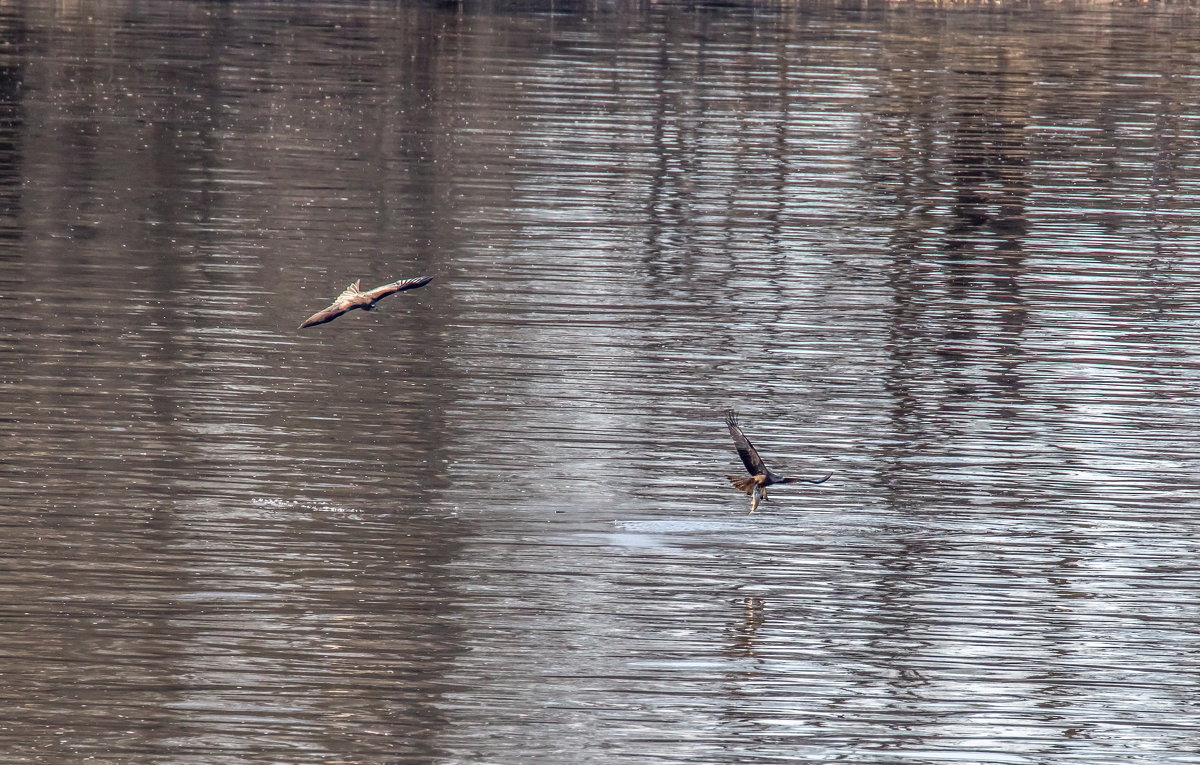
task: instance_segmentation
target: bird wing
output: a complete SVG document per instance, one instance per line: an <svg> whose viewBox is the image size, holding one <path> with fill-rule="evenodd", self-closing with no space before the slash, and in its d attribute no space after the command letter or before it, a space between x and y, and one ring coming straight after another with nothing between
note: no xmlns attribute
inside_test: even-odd
<svg viewBox="0 0 1200 765"><path fill-rule="evenodd" d="M360 289L361 279L348 286L334 301L330 306L311 316L298 327L304 328L328 322L356 307L362 300L363 293Z"/></svg>
<svg viewBox="0 0 1200 765"><path fill-rule="evenodd" d="M429 276L422 276L413 278L400 280L378 287L366 292L360 294L374 302L384 297L394 293L421 287L429 283L433 278Z"/></svg>
<svg viewBox="0 0 1200 765"><path fill-rule="evenodd" d="M765 464L754 447L739 426L736 414L733 410L726 410L726 420L737 451L746 468L751 475L767 474L769 472Z"/></svg>
<svg viewBox="0 0 1200 765"><path fill-rule="evenodd" d="M355 306L347 303L338 302L311 316L300 325L299 328L305 328L328 322L345 313Z"/></svg>

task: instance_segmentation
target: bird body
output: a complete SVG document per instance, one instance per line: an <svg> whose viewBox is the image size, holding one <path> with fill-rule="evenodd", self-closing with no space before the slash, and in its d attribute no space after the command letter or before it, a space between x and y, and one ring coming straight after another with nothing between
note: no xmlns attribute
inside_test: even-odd
<svg viewBox="0 0 1200 765"><path fill-rule="evenodd" d="M395 281L367 291L360 290L361 280L349 285L334 301L329 307L311 316L300 325L301 329L328 322L351 310L357 309L374 310L376 301L394 293L422 287L433 279L429 276L421 276L413 278Z"/></svg>
<svg viewBox="0 0 1200 765"><path fill-rule="evenodd" d="M768 499L767 488L774 485L800 482L819 484L829 479L831 473L820 479L810 479L781 476L769 470L755 448L740 428L736 414L732 409L726 411L726 420L737 451L749 474L745 477L727 477L734 487L751 497L750 513L756 512L760 502Z"/></svg>

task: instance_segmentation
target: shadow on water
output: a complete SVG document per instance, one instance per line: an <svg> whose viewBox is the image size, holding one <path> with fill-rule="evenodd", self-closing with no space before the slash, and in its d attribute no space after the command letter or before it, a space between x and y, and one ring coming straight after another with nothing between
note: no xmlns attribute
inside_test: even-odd
<svg viewBox="0 0 1200 765"><path fill-rule="evenodd" d="M0 378L5 384L4 726L0 746L12 762L575 762L1194 763L1196 490L1191 405L1196 389L1195 79L1200 47L1194 9L1182 6L779 3L279 5L164 3L150 7L20 7L0 11ZM741 470L721 418L734 406L774 469L835 476L822 486L779 486L754 516L724 478ZM294 327L357 278L369 284L429 273L433 284L304 332Z"/></svg>

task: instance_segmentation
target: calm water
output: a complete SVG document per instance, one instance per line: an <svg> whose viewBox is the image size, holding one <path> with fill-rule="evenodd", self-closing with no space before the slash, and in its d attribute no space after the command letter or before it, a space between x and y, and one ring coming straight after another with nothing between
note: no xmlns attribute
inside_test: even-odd
<svg viewBox="0 0 1200 765"><path fill-rule="evenodd" d="M1196 454L1200 381L1200 13L1177 5L661 4L436 4L116 2L0 5L0 378L3 382L0 758L3 763L865 763L1200 764L1200 482ZM740 470L721 417L731 405L775 470L835 476L823 486L781 486L755 516L724 479ZM435 282L302 333L294 327L358 277L368 286L421 273Z"/></svg>

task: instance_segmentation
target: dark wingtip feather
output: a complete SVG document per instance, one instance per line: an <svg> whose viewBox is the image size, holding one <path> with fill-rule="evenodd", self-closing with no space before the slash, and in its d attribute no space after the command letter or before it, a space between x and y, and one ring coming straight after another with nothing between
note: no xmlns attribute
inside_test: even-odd
<svg viewBox="0 0 1200 765"><path fill-rule="evenodd" d="M320 313L311 316L299 325L297 329L303 329L315 325L320 322L315 321L320 315Z"/></svg>
<svg viewBox="0 0 1200 765"><path fill-rule="evenodd" d="M419 276L401 282L406 290L422 287L432 281L433 277L431 276Z"/></svg>
<svg viewBox="0 0 1200 765"><path fill-rule="evenodd" d="M298 329L302 329L321 324L329 320L322 317L322 314L316 314L303 322L303 323L299 325Z"/></svg>

